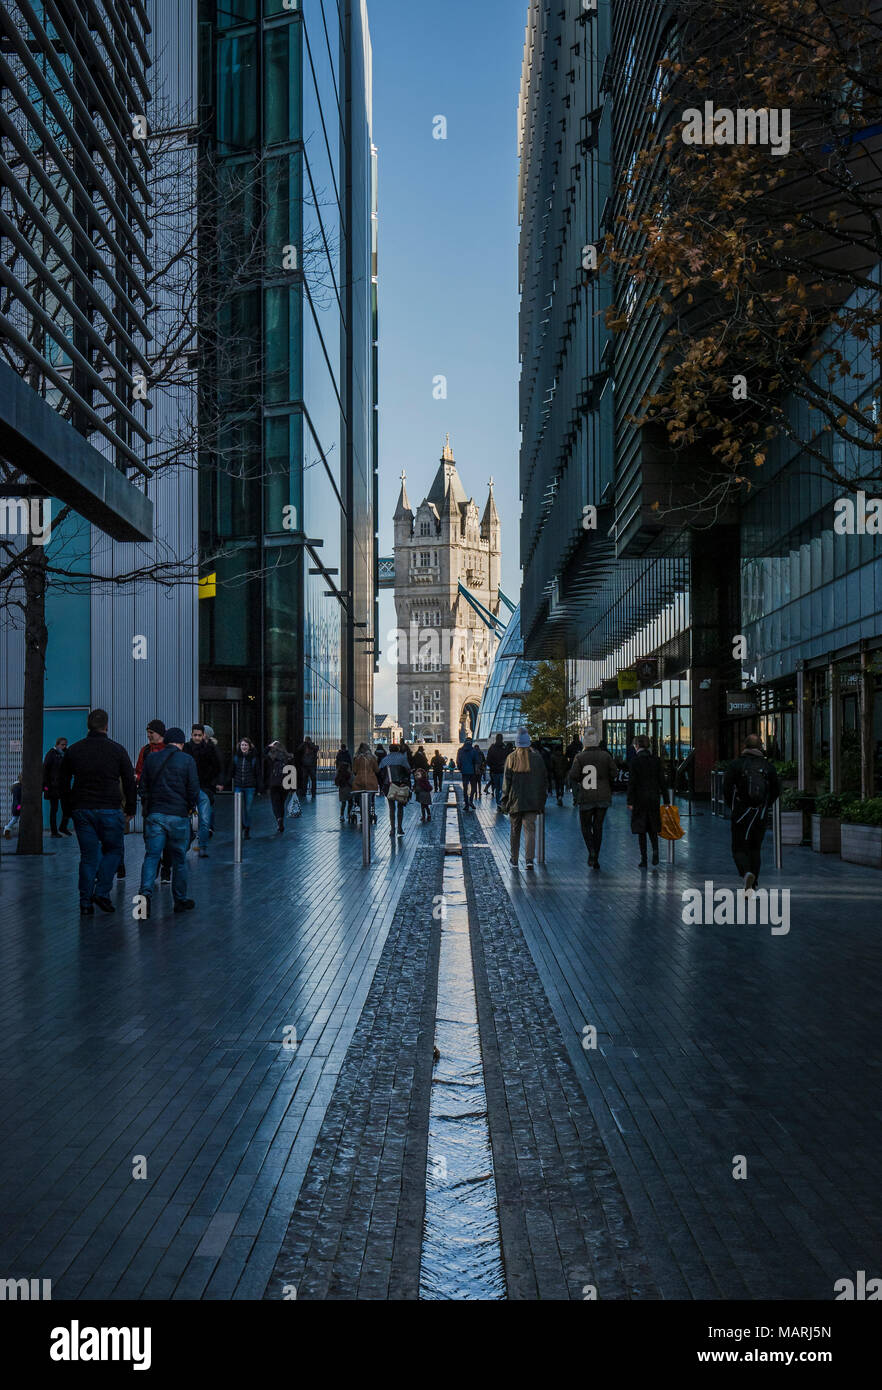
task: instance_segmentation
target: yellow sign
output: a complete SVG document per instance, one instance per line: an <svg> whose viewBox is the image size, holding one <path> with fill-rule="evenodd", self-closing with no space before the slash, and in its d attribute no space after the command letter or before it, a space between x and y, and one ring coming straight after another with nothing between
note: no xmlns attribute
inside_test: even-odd
<svg viewBox="0 0 882 1390"><path fill-rule="evenodd" d="M618 673L617 681L618 685L618 689L620 693L636 693L639 689L639 682L637 672L633 670L626 670Z"/></svg>
<svg viewBox="0 0 882 1390"><path fill-rule="evenodd" d="M216 598L216 571L199 579L198 584L198 594L199 600L212 598Z"/></svg>

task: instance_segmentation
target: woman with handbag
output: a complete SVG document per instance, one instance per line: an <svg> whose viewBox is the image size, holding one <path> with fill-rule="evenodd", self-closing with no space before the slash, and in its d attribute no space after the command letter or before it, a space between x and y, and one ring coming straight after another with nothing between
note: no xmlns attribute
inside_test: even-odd
<svg viewBox="0 0 882 1390"><path fill-rule="evenodd" d="M396 832L396 807L397 809L397 833L400 838L404 835L403 822L404 808L411 798L411 767L406 754L400 751L398 745L392 744L390 754L380 763L380 771L383 776L389 808L390 822L390 836L394 837Z"/></svg>

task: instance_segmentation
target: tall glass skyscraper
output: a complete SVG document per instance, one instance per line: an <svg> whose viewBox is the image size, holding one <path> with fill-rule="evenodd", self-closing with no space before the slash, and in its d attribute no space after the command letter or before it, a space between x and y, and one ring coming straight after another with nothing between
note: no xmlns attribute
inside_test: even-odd
<svg viewBox="0 0 882 1390"><path fill-rule="evenodd" d="M278 737L290 748L309 734L327 755L342 738L351 744L371 736L376 608L376 159L371 140L371 52L365 4L352 0L200 0L200 82L203 142L201 320L210 325L201 352L200 532L206 598L200 605L202 712L227 747L244 733L261 742Z"/></svg>

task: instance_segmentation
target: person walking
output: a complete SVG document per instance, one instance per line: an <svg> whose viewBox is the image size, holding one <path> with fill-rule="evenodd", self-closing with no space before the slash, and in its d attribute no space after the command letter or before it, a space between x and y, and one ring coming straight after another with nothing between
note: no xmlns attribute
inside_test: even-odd
<svg viewBox="0 0 882 1390"><path fill-rule="evenodd" d="M251 824L250 813L255 796L263 792L264 784L262 760L252 740L245 736L240 739L237 749L232 758L227 779L231 784L235 796L241 797L242 822L245 841L250 839ZM239 814L240 806L234 802L234 814Z"/></svg>
<svg viewBox="0 0 882 1390"><path fill-rule="evenodd" d="M574 759L578 753L582 751L583 745L582 740L575 734L565 751L565 755L570 769Z"/></svg>
<svg viewBox="0 0 882 1390"><path fill-rule="evenodd" d="M424 745L420 744L412 757L411 766L413 770L421 769L428 772L429 764L428 759L425 752Z"/></svg>
<svg viewBox="0 0 882 1390"><path fill-rule="evenodd" d="M375 809L375 796L379 789L379 764L366 743L360 744L353 762L353 777L352 790L354 795L359 795L364 792L369 792L369 819L371 823L376 824L377 820Z"/></svg>
<svg viewBox="0 0 882 1390"><path fill-rule="evenodd" d="M488 750L486 759L497 810L501 812L500 801L501 801L504 769L508 753L501 733L497 733L495 740Z"/></svg>
<svg viewBox="0 0 882 1390"><path fill-rule="evenodd" d="M108 914L116 910L109 894L122 855L125 826L135 814L137 799L135 772L126 750L108 737L108 714L100 709L93 709L87 717L87 737L66 749L59 773L59 786L63 815L71 816L80 850L78 885L81 915L93 915L95 905Z"/></svg>
<svg viewBox="0 0 882 1390"><path fill-rule="evenodd" d="M22 787L21 772L10 788L11 808L11 817L4 827L3 834L5 838L9 839L13 830L17 828L20 820L22 805Z"/></svg>
<svg viewBox="0 0 882 1390"><path fill-rule="evenodd" d="M652 863L655 867L659 862L658 836L660 828L660 803L669 804L670 794L665 783L660 759L651 751L648 735L639 735L635 740L635 754L631 762L628 786L628 808L631 813L631 831L638 836L641 856L639 864L640 869L647 866L647 835L652 846Z"/></svg>
<svg viewBox="0 0 882 1390"><path fill-rule="evenodd" d="M353 759L351 754L346 744L341 744L339 749L335 757L335 769L339 769L344 762L351 767Z"/></svg>
<svg viewBox="0 0 882 1390"><path fill-rule="evenodd" d="M588 864L595 872L599 871L599 855L602 843L604 819L612 801L613 789L618 771L616 763L608 751L600 747L597 733L592 729L587 729L583 745L574 757L568 778L580 816L580 828L588 853Z"/></svg>
<svg viewBox="0 0 882 1390"><path fill-rule="evenodd" d="M385 791L389 806L390 828L390 836L394 837L396 832L396 808L397 810L397 833L399 837L404 835L403 823L404 809L411 797L411 770L407 755L392 743L390 752L380 765L380 773L384 775Z"/></svg>
<svg viewBox="0 0 882 1390"><path fill-rule="evenodd" d="M353 770L351 761L344 760L339 763L335 775L335 785L338 789L338 793L340 805L340 824L343 825L350 811L353 792Z"/></svg>
<svg viewBox="0 0 882 1390"><path fill-rule="evenodd" d="M473 810L476 791L476 780L478 764L478 758L475 752L472 740L469 736L457 752L456 765L459 769L462 776L464 795L464 813Z"/></svg>
<svg viewBox="0 0 882 1390"><path fill-rule="evenodd" d="M445 766L445 761L443 755L440 750L436 750L431 761L430 765L433 777L433 791L438 792L443 790L443 782Z"/></svg>
<svg viewBox="0 0 882 1390"><path fill-rule="evenodd" d="M220 770L217 791L222 791L223 761L220 751L218 739L212 726L204 724L205 740L214 747L217 756ZM209 838L213 837L215 825L215 802L214 797L211 802L209 814Z"/></svg>
<svg viewBox="0 0 882 1390"><path fill-rule="evenodd" d="M421 823L427 823L431 821L431 813L432 791L427 770L419 767L414 770L414 788L416 799L421 809Z"/></svg>
<svg viewBox="0 0 882 1390"><path fill-rule="evenodd" d="M310 791L313 801L317 794L317 769L319 749L308 735L297 750L297 760L300 771L298 782L303 788L304 798Z"/></svg>
<svg viewBox="0 0 882 1390"><path fill-rule="evenodd" d="M525 727L518 730L514 752L509 755L504 766L501 808L510 818L510 862L512 867L518 867L522 828L524 832L526 870L533 871L534 865L537 814L544 814L547 791L547 776L544 759L531 744L530 736Z"/></svg>
<svg viewBox="0 0 882 1390"><path fill-rule="evenodd" d="M757 735L749 735L745 740L741 756L730 764L724 776L724 799L731 809L731 838L733 859L747 893L758 887L762 847L770 810L780 795L780 782L774 765L766 756L762 741Z"/></svg>
<svg viewBox="0 0 882 1390"><path fill-rule="evenodd" d="M562 744L556 744L551 753L551 771L556 799L559 806L563 806L563 796L572 761L568 761L563 750Z"/></svg>
<svg viewBox="0 0 882 1390"><path fill-rule="evenodd" d="M476 766L475 775L475 795L477 799L482 799L482 785L483 777L486 766L486 758L480 744L476 742L474 748Z"/></svg>
<svg viewBox="0 0 882 1390"><path fill-rule="evenodd" d="M215 794L222 789L221 777L222 771L220 758L215 745L207 738L205 725L193 723L190 740L185 744L183 751L193 758L196 765L200 789L198 801L198 858L208 858L208 843L211 832L212 811Z"/></svg>
<svg viewBox="0 0 882 1390"><path fill-rule="evenodd" d="M136 782L139 787L147 757L164 750L166 727L162 719L153 719L146 725L147 743L141 747L137 756L135 767ZM168 847L163 854L160 872L160 883L166 883L171 881L172 860L171 851ZM124 852L116 876L125 877Z"/></svg>
<svg viewBox="0 0 882 1390"><path fill-rule="evenodd" d="M268 747L267 754L269 791L273 814L277 822L277 834L283 834L285 829L285 805L290 792L296 789L286 785L286 775L290 781L290 774L294 769L294 758L279 740L274 740Z"/></svg>
<svg viewBox="0 0 882 1390"><path fill-rule="evenodd" d="M549 748L547 742L543 740L535 745L536 749L541 756L545 765L547 785L547 796L551 795L553 780L551 753Z"/></svg>
<svg viewBox="0 0 882 1390"><path fill-rule="evenodd" d="M199 807L200 785L196 762L192 756L184 751L185 737L183 730L173 727L166 731L163 750L146 758L139 789L144 815L145 855L141 872L140 893L144 901L146 919L151 916L152 897L160 861L166 848L171 853L173 910L177 914L193 909L196 903L187 895L188 879L187 856L190 840L190 815Z"/></svg>
<svg viewBox="0 0 882 1390"><path fill-rule="evenodd" d="M54 747L48 751L44 759L42 775L43 797L49 804L49 821L51 838L69 837L72 833L68 827L68 822L63 810L60 826L57 821L60 799L59 780L61 767L68 742L65 737L59 737L56 741Z"/></svg>

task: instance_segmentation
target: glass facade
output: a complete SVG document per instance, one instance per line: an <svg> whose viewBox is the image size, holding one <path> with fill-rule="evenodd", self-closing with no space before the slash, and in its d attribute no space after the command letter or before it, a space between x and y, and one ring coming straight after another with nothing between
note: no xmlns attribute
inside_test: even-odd
<svg viewBox="0 0 882 1390"><path fill-rule="evenodd" d="M522 698L529 688L536 668L536 663L527 661L524 656L519 607L511 617L492 660L478 715L476 738L482 741L494 739L497 733L501 733L506 741L513 739L523 722L521 711Z"/></svg>
<svg viewBox="0 0 882 1390"><path fill-rule="evenodd" d="M290 748L311 735L329 767L338 744L370 738L375 608L376 372L376 165L371 140L370 45L364 4L325 0L290 8L277 0L234 0L226 7L202 0L201 92L210 134L206 163L223 194L204 279L216 306L220 332L204 362L201 545L204 572L217 574L216 597L201 603L201 680L204 707L218 708L232 729L263 743L277 737Z"/></svg>

